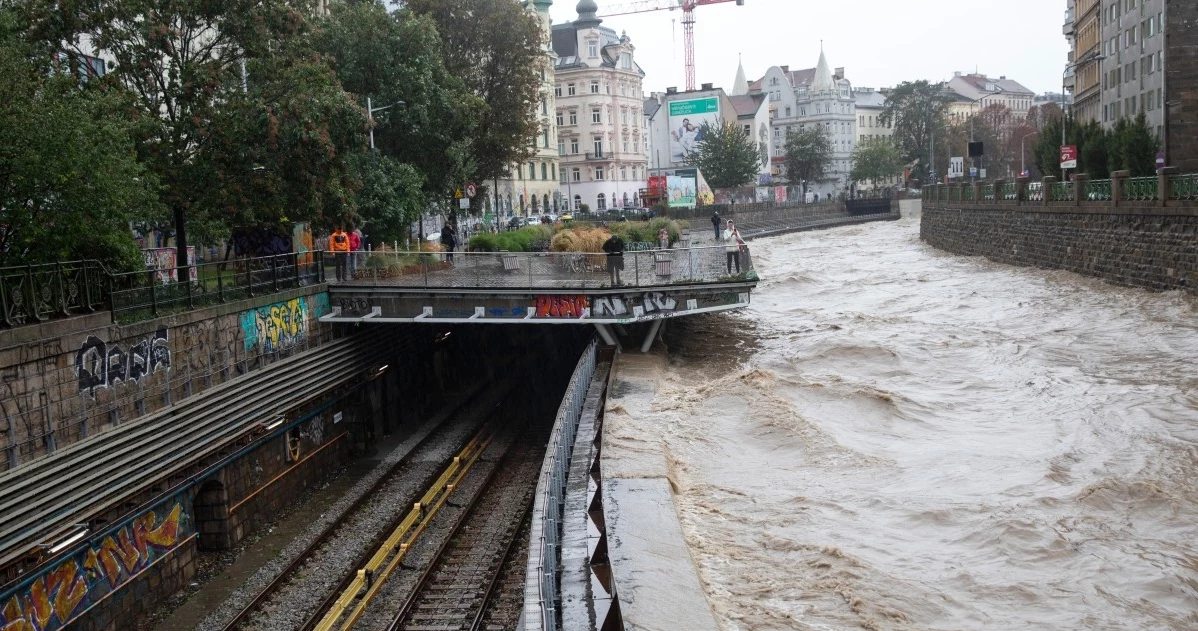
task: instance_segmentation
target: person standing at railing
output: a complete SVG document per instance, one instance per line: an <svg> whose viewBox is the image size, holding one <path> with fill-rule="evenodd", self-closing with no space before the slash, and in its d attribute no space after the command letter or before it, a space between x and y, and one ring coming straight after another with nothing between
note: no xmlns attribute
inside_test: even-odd
<svg viewBox="0 0 1198 631"><path fill-rule="evenodd" d="M333 252L336 266L336 277L338 281L348 280L348 275L347 264L350 251L350 242L349 237L342 227L338 226L329 239L329 249Z"/></svg>
<svg viewBox="0 0 1198 631"><path fill-rule="evenodd" d="M664 227L659 230L658 238L660 249L664 250L669 248L670 240L670 236L667 228Z"/></svg>
<svg viewBox="0 0 1198 631"><path fill-rule="evenodd" d="M736 274L739 274L741 270L740 259L740 250L743 245L743 241L732 220L728 220L726 229L723 234L723 238L727 245L725 246L727 271L730 276L735 262Z"/></svg>
<svg viewBox="0 0 1198 631"><path fill-rule="evenodd" d="M446 261L453 264L453 254L456 243L456 237L455 232L451 224L447 222L444 225L441 232L441 243L446 252Z"/></svg>
<svg viewBox="0 0 1198 631"><path fill-rule="evenodd" d="M356 227L348 234L350 246L349 265L351 274L356 273L359 263L360 252L362 248L362 233Z"/></svg>
<svg viewBox="0 0 1198 631"><path fill-rule="evenodd" d="M624 257L623 259L625 245L622 239L618 235L614 234L602 246L604 251L607 255L607 263L611 278L611 283L613 287L621 285L620 273L624 268Z"/></svg>
<svg viewBox="0 0 1198 631"><path fill-rule="evenodd" d="M713 215L712 215L710 220L713 226L714 237L717 242L720 240L720 232L721 218L718 213L718 211L713 211Z"/></svg>

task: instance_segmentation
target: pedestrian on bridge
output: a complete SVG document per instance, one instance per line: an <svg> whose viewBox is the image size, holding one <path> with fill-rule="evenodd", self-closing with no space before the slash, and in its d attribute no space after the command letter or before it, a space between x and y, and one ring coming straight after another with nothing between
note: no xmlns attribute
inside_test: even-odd
<svg viewBox="0 0 1198 631"><path fill-rule="evenodd" d="M720 228L722 220L717 211L713 211L713 214L710 220L713 226L714 237L717 242L720 240Z"/></svg>
<svg viewBox="0 0 1198 631"><path fill-rule="evenodd" d="M614 234L602 245L604 251L607 255L607 261L608 267L611 277L611 285L614 287L621 285L620 277L620 273L624 268L624 242L618 235Z"/></svg>
<svg viewBox="0 0 1198 631"><path fill-rule="evenodd" d="M733 221L729 220L726 228L723 234L723 238L727 244L725 247L726 253L727 273L731 275L734 262L737 274L741 272L740 255L740 251L744 243Z"/></svg>
<svg viewBox="0 0 1198 631"><path fill-rule="evenodd" d="M333 252L335 260L335 268L336 280L341 281L348 280L349 276L347 266L350 249L350 241L348 235L341 226L338 226L331 236L329 242L329 249Z"/></svg>

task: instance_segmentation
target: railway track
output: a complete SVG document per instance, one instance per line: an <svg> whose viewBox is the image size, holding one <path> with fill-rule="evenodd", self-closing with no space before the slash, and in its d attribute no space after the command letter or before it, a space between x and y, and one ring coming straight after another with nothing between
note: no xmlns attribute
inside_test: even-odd
<svg viewBox="0 0 1198 631"><path fill-rule="evenodd" d="M0 475L0 567L20 557L41 542L53 540L102 511L151 488L186 465L231 446L255 426L316 395L358 379L362 370L383 360L390 346L360 335L282 361L266 369L213 388L203 396L188 399L159 412L68 447L49 457Z"/></svg>
<svg viewBox="0 0 1198 631"><path fill-rule="evenodd" d="M437 551L435 560L420 577L416 587L387 627L386 631L474 631L482 628L493 596L520 540L519 536L531 510L543 451L525 442L517 442L500 465L493 470L489 480L461 514L444 542Z"/></svg>
<svg viewBox="0 0 1198 631"><path fill-rule="evenodd" d="M386 536L402 521L402 507L411 506L444 469L447 461L451 463L465 448L479 440L478 432L485 418L504 405L507 399L507 390L495 388L472 398L471 409L430 432L405 455L394 463L359 500L353 503L325 529L245 606L232 619L218 627L200 626L231 631L239 629L270 630L310 629L316 618L354 577L351 569L360 567L385 540Z"/></svg>

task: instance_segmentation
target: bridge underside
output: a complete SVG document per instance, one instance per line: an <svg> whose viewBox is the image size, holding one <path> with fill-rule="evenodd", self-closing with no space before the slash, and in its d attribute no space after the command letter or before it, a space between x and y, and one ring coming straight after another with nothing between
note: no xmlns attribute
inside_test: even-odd
<svg viewBox="0 0 1198 631"><path fill-rule="evenodd" d="M412 289L347 285L330 287L331 312L319 320L330 323L527 324L538 325L594 325L608 344L617 344L610 327L640 324L650 325L641 349L647 351L663 322L669 318L745 308L757 281L716 284L661 286L650 289L609 288L597 289L443 289Z"/></svg>

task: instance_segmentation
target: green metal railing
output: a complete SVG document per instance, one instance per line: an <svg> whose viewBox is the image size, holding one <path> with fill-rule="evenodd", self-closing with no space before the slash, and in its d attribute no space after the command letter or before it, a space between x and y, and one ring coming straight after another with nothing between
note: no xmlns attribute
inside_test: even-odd
<svg viewBox="0 0 1198 631"><path fill-rule="evenodd" d="M974 201L974 187L971 185L963 185L960 187L961 193L961 197L962 201Z"/></svg>
<svg viewBox="0 0 1198 631"><path fill-rule="evenodd" d="M1075 190L1073 182L1054 182L1052 190L1052 201L1074 201L1075 197Z"/></svg>
<svg viewBox="0 0 1198 631"><path fill-rule="evenodd" d="M14 327L50 319L110 309L113 322L126 323L209 305L265 294L324 281L323 252L312 252L191 265L189 279L179 282L176 270L153 269L112 275L99 261L90 260L0 268L0 325Z"/></svg>
<svg viewBox="0 0 1198 631"><path fill-rule="evenodd" d="M110 276L99 261L85 260L48 264L0 268L0 318L6 326L17 326L45 320L55 316L64 316L95 311L104 307L106 303L106 289Z"/></svg>
<svg viewBox="0 0 1198 631"><path fill-rule="evenodd" d="M265 257L199 264L190 266L190 279L178 280L176 270L151 270L111 275L111 306L114 322L136 321L210 305L243 299L322 282L324 277L323 253L318 251L301 254L291 253Z"/></svg>
<svg viewBox="0 0 1198 631"><path fill-rule="evenodd" d="M1170 176L1169 179L1170 200L1198 200L1198 174Z"/></svg>
<svg viewBox="0 0 1198 631"><path fill-rule="evenodd" d="M1005 182L1000 187L997 193L999 200L1008 201L1014 201L1017 197L1017 186L1015 182Z"/></svg>
<svg viewBox="0 0 1198 631"><path fill-rule="evenodd" d="M992 183L987 183L982 185L981 190L980 200L993 201L995 200L995 185Z"/></svg>
<svg viewBox="0 0 1198 631"><path fill-rule="evenodd" d="M1089 201L1110 201L1112 197L1112 189L1111 180L1095 180L1086 182L1085 189L1085 198Z"/></svg>
<svg viewBox="0 0 1198 631"><path fill-rule="evenodd" d="M1158 177L1154 176L1142 177L1130 178L1126 180L1124 195L1125 199L1131 201L1155 201L1158 197Z"/></svg>

